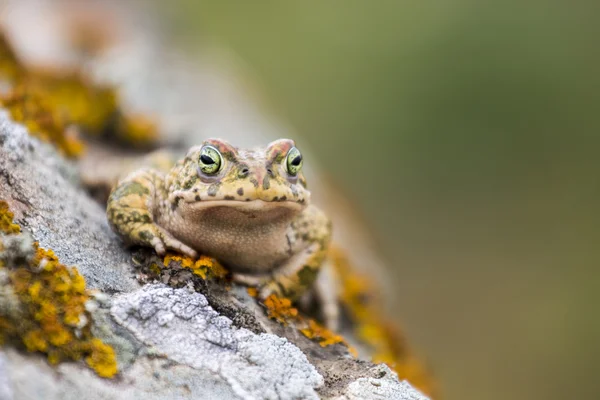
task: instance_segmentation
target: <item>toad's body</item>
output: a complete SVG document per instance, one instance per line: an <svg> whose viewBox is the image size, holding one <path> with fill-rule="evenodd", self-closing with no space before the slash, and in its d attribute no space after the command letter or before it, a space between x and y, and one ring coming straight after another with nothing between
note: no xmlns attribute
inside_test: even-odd
<svg viewBox="0 0 600 400"><path fill-rule="evenodd" d="M310 202L310 193L306 188L306 181L301 171L302 157L292 141L284 139L273 142L266 147L249 150L238 149L221 140L209 139L201 146L195 147L167 173L154 169L143 169L135 171L119 182L110 195L106 213L112 227L127 243L153 247L161 256L169 248L194 257L199 253L215 257L228 267L237 281L261 286L261 298L273 293L299 298L315 282L319 269L324 262L331 235L331 225L327 217ZM336 313L330 304L329 314Z"/></svg>

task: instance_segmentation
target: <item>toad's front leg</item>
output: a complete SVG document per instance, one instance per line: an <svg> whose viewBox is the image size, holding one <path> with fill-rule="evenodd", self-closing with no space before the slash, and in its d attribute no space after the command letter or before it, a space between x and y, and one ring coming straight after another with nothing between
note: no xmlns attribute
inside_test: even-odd
<svg viewBox="0 0 600 400"><path fill-rule="evenodd" d="M250 286L256 286L260 288L259 297L262 301L272 294L286 297L295 301L307 299L312 299L316 300L322 316L327 327L333 330L338 330L340 312L337 294L337 288L335 280L332 276L334 271L324 249L320 248L318 244L314 244L293 257L282 267L272 274L258 275L253 275L234 273L233 277L236 282Z"/></svg>
<svg viewBox="0 0 600 400"><path fill-rule="evenodd" d="M293 222L287 234L292 254L287 261L269 274L259 275L234 274L234 280L243 284L260 287L259 297L263 300L273 293L296 301L309 292L316 294L328 327L336 327L339 313L337 299L331 291L326 293L322 283L326 281L320 278L325 275L329 276L328 271L323 270L327 267L327 257L331 234L331 224L328 218L319 210L315 207L310 206Z"/></svg>
<svg viewBox="0 0 600 400"><path fill-rule="evenodd" d="M259 274L233 273L233 278L236 282L244 285L258 287L260 290L259 297L263 300L272 294L289 298L295 300L299 298L311 288L315 281L326 256L326 249L322 248L319 244L315 243L291 257L286 263L270 273Z"/></svg>
<svg viewBox="0 0 600 400"><path fill-rule="evenodd" d="M154 248L159 255L164 255L167 249L179 251L193 258L197 257L196 251L173 237L170 233L156 223L154 217L157 204L163 192L163 175L158 171L151 169L142 169L132 173L120 181L110 194L107 205L107 218L113 230L127 243L131 245L140 245Z"/></svg>

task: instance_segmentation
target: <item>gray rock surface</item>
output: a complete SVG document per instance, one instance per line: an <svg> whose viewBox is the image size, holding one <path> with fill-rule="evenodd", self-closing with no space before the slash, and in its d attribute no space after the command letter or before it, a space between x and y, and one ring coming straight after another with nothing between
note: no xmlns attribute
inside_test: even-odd
<svg viewBox="0 0 600 400"><path fill-rule="evenodd" d="M94 398L100 399L177 398L309 399L328 393L326 397L377 398L378 393L395 393L397 399L414 399L393 374L378 386L372 385L372 364L349 360L332 350L330 354L305 338L297 338L296 344L274 334L256 333L242 327L234 327L231 320L216 311L202 294L160 285L139 285L135 279L130 253L118 241L107 225L102 207L90 199L75 179L70 165L49 146L30 136L23 127L10 121L5 112L0 111L0 198L6 200L15 212L17 222L45 247L55 250L64 263L78 266L90 286L105 293L98 297L99 308L94 314L97 334L116 348L122 374L114 381L101 379L81 363L64 363L53 369L40 355L19 353L11 349L3 350L0 359L0 394L7 399L43 398L47 399ZM339 373L347 384L329 387L318 370L334 365L339 358ZM261 313L259 308L244 310L240 302L230 297L230 314ZM280 325L257 315L265 332L282 332ZM298 346L311 353L321 352L309 361ZM112 318L102 318L102 309L109 309ZM353 363L348 373L344 371L348 362ZM0 301L9 297L0 295Z"/></svg>
<svg viewBox="0 0 600 400"><path fill-rule="evenodd" d="M111 400L136 399L162 400L167 399L239 399L230 386L223 380L207 371L194 369L184 365L175 364L171 361L156 357L140 356L132 366L123 372L118 382L112 382L99 378L91 371L76 364L64 363L54 368L48 365L43 358L22 354L12 349L6 349L0 352L0 400L39 399L53 399L70 400L93 399Z"/></svg>
<svg viewBox="0 0 600 400"><path fill-rule="evenodd" d="M93 200L84 194L81 188L77 185L75 167L56 154L52 147L30 136L24 127L9 120L7 112L0 109L0 198L8 200L19 218L20 224L33 234L42 247L52 248L64 264L77 266L90 287L108 291L130 290L138 286L127 267L129 256L108 226L104 210Z"/></svg>
<svg viewBox="0 0 600 400"><path fill-rule="evenodd" d="M376 377L360 378L353 382L349 385L345 394L342 398L346 398L350 400L373 399L402 400L423 400L423 395L415 389L406 381L398 382L396 374L384 365L379 365L373 368L373 372Z"/></svg>
<svg viewBox="0 0 600 400"><path fill-rule="evenodd" d="M137 338L177 362L197 369L210 371L228 383L236 394L243 398L265 398L269 399L288 398L318 398L314 388L323 385L323 379L301 351L285 339L269 334L257 335L245 329L233 327L231 320L215 312L203 295L183 289L175 289L161 285L147 285L141 290L115 297L111 312L116 321L134 333Z"/></svg>

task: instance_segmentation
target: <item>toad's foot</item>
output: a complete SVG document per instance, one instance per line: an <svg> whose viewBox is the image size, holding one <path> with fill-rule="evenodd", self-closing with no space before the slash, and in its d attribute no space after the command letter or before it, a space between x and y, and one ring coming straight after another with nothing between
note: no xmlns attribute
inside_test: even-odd
<svg viewBox="0 0 600 400"><path fill-rule="evenodd" d="M190 257L194 259L198 258L198 253L193 249L172 236L165 230L154 224L156 234L150 242L150 244L155 250L159 255L164 256L167 249L174 250Z"/></svg>

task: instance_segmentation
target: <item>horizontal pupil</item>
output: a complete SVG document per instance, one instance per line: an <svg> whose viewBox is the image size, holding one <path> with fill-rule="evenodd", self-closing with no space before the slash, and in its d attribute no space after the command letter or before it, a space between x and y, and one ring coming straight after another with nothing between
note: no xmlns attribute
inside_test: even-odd
<svg viewBox="0 0 600 400"><path fill-rule="evenodd" d="M203 154L202 156L201 154L200 160L205 164L215 164L215 161L207 155Z"/></svg>
<svg viewBox="0 0 600 400"><path fill-rule="evenodd" d="M292 160L291 164L295 166L301 165L300 164L302 160L302 156L300 155L296 157Z"/></svg>

